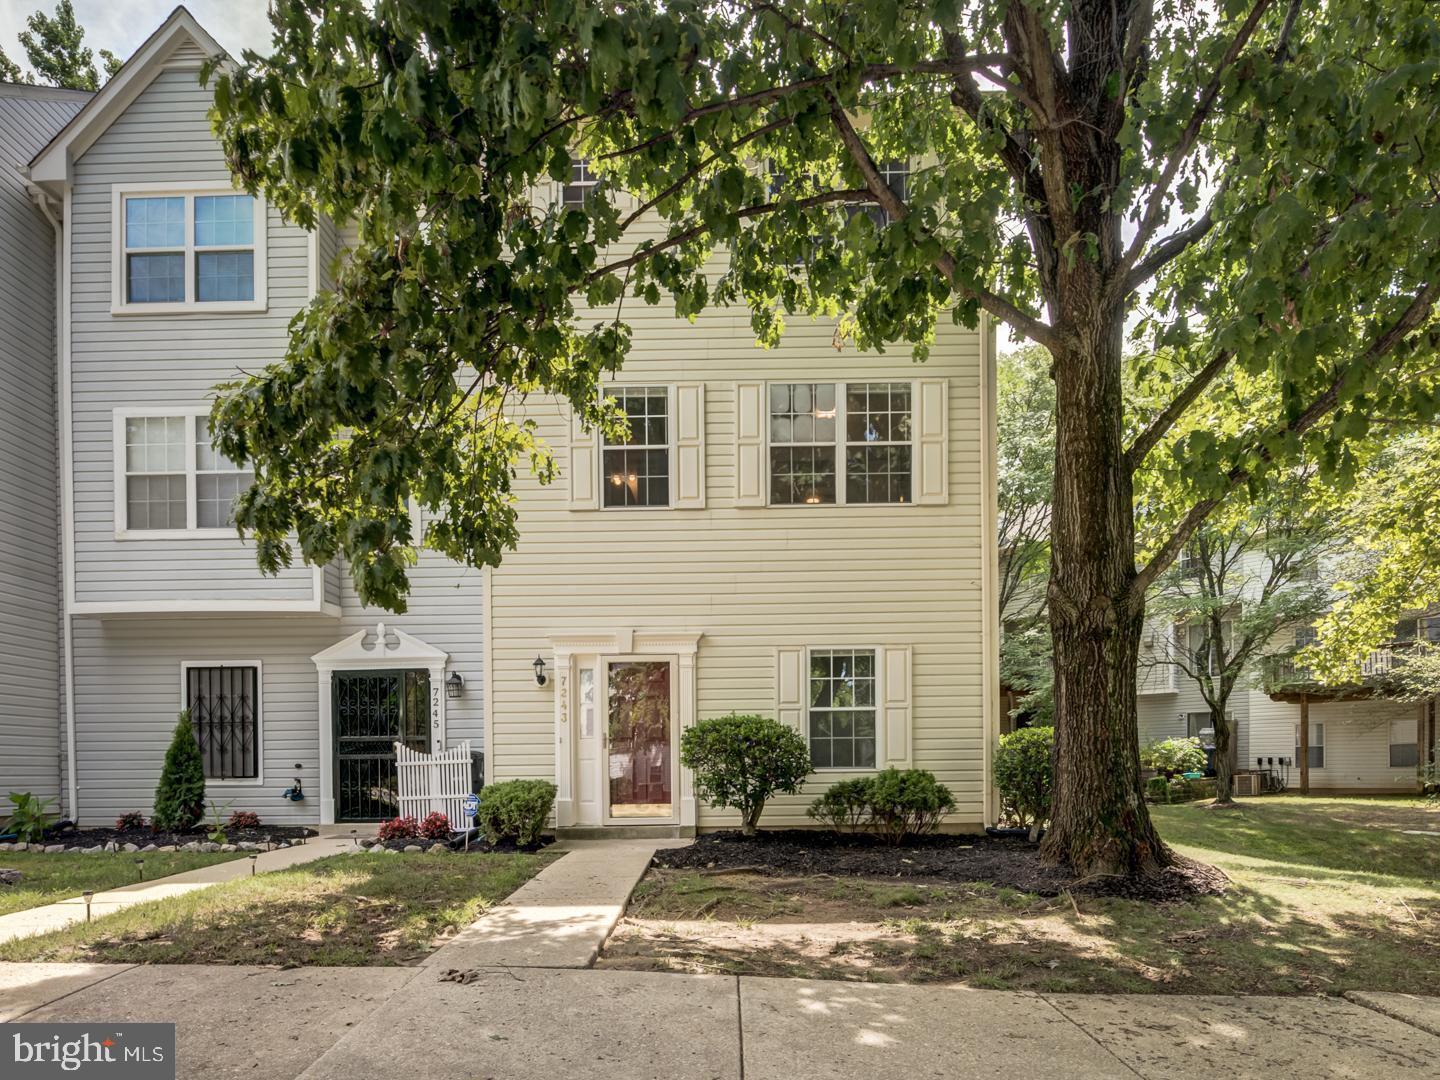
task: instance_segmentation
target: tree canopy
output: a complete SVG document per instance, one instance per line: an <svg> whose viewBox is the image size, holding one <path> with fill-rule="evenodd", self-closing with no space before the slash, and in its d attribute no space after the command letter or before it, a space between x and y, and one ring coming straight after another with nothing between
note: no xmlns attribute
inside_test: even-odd
<svg viewBox="0 0 1440 1080"><path fill-rule="evenodd" d="M15 82L39 80L51 86L96 91L102 83L94 62L94 52L84 44L85 30L78 23L71 0L59 0L53 15L46 15L41 9L26 18L27 30L19 35L20 43L34 72L28 75L0 49L0 80ZM110 51L101 48L100 54L106 79L113 76L122 62Z"/></svg>
<svg viewBox="0 0 1440 1080"><path fill-rule="evenodd" d="M1236 490L1253 491L1303 456L1329 477L1355 472L1350 445L1377 417L1434 418L1433 307L1440 285L1440 217L1432 162L1440 159L1440 12L1424 0L1221 0L1217 4L921 0L832 5L817 0L569 2L290 0L273 6L274 50L218 77L216 126L236 174L307 227L321 215L358 222L360 240L338 280L294 325L288 357L226 393L213 418L225 453L254 462L258 481L236 510L270 570L290 560L292 534L308 560L346 557L365 601L403 608L408 567L420 542L474 565L495 564L516 538L511 479L526 463L549 479L554 461L507 405L530 393L558 394L588 423L616 422L595 391L600 375L621 365L631 341L622 303L670 304L681 318L714 304L746 306L760 343L775 344L787 318L832 314L850 345L878 349L901 342L923 360L937 319L998 319L1051 354L1056 393L1056 463L1048 595L1057 684L1057 781L1047 852L1085 869L1133 873L1169 861L1140 798L1133 681L1146 592L1212 511ZM1163 358L1174 390L1154 414L1127 430L1122 357L1126 319L1134 317L1143 349ZM1222 372L1262 382L1266 410L1224 430L1174 428ZM1146 470L1170 477L1166 527L1136 544L1133 477ZM548 196L579 156L603 179L581 207ZM423 542L405 509L412 496L428 509ZM885 165L910 162L903 184ZM577 320L579 302L605 315Z"/></svg>

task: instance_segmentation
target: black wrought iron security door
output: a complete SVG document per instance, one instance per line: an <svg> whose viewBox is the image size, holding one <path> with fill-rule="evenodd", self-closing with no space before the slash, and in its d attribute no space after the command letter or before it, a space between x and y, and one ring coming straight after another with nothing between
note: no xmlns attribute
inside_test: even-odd
<svg viewBox="0 0 1440 1080"><path fill-rule="evenodd" d="M388 671L336 672L332 678L335 748L336 821L368 821L388 819L398 814L398 787L394 744L397 740L413 750L430 752L430 674L423 670L392 670Z"/></svg>

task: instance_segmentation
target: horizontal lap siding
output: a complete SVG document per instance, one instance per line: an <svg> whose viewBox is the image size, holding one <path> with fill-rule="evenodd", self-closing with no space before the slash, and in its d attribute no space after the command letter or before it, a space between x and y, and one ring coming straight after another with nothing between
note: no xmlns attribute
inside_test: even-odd
<svg viewBox="0 0 1440 1080"><path fill-rule="evenodd" d="M10 164L29 161L83 104L83 96L24 88L0 88L0 251L0 547L6 555L0 562L0 777L0 792L29 791L51 800L60 795L61 697L59 510L57 451L54 231L26 192L22 178Z"/></svg>
<svg viewBox="0 0 1440 1080"><path fill-rule="evenodd" d="M553 682L540 689L530 665L537 654L549 655L548 635L632 630L703 632L696 664L697 716L704 718L736 710L775 715L775 647L787 645L912 646L912 764L934 771L957 794L959 822L983 821L981 398L979 336L945 324L928 363L916 366L903 348L880 356L833 348L833 325L794 318L779 350L757 348L745 312L715 311L686 324L665 309L634 306L624 312L636 333L622 382L705 382L705 510L570 511L566 477L546 489L525 476L520 482L520 543L491 578L493 725L495 778L551 776L554 771ZM735 502L735 380L905 380L948 377L950 502L947 506L736 508ZM839 775L826 774L798 797L777 799L765 816L768 824L801 823L808 800ZM567 413L549 400L529 406L547 441L561 453L567 443ZM701 806L701 826L731 823L734 818Z"/></svg>
<svg viewBox="0 0 1440 1080"><path fill-rule="evenodd" d="M258 573L250 546L232 537L177 540L116 540L115 535L113 410L118 407L205 406L213 397L213 386L283 357L289 320L306 301L308 290L308 242L304 231L284 224L272 206L268 222L268 311L252 314L196 314L116 317L111 314L112 184L227 180L229 174L205 113L212 101L193 70L165 70L79 159L71 207L72 281L72 361L75 472L76 598L78 603L208 599L310 601L314 595L311 570L300 563L270 579Z"/></svg>
<svg viewBox="0 0 1440 1080"><path fill-rule="evenodd" d="M1415 767L1389 767L1389 724L1395 718L1408 724L1407 731L1413 730L1418 718L1418 705L1411 703L1360 700L1335 702L1312 702L1308 710L1312 725L1324 723L1325 767L1309 771L1311 790L1413 790L1416 780ZM1293 758L1295 754L1295 730L1299 722L1299 704L1273 702L1269 698L1258 694L1252 707L1251 744L1253 755ZM1291 766L1290 788L1299 788L1299 767Z"/></svg>
<svg viewBox="0 0 1440 1080"><path fill-rule="evenodd" d="M309 657L336 642L335 620L311 616L279 618L247 615L223 619L137 617L77 620L75 632L76 686L76 734L81 816L86 823L100 824L132 809L149 815L163 760L182 703L181 662L261 661L263 784L212 784L206 794L224 808L253 810L272 823L318 821L319 790L317 673ZM296 777L296 762L308 799L295 804L279 796Z"/></svg>

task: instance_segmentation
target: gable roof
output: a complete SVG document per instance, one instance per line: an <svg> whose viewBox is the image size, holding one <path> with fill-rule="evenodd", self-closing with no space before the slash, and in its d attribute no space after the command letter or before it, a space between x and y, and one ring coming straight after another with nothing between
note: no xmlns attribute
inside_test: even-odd
<svg viewBox="0 0 1440 1080"><path fill-rule="evenodd" d="M31 161L28 172L32 183L58 186L69 180L72 165L124 111L178 52L193 44L207 55L228 59L228 54L183 5L179 6L104 85Z"/></svg>

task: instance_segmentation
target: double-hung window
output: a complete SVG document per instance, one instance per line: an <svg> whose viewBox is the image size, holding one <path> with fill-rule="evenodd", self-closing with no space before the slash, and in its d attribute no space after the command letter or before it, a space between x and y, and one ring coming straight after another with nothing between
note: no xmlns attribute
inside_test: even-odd
<svg viewBox="0 0 1440 1080"><path fill-rule="evenodd" d="M1413 768L1419 765L1419 750L1417 724L1413 717L1398 717L1391 720L1389 726L1389 767L1394 768Z"/></svg>
<svg viewBox="0 0 1440 1080"><path fill-rule="evenodd" d="M588 158L571 158L568 181L561 187L562 205L581 208L590 197L600 178L591 170Z"/></svg>
<svg viewBox="0 0 1440 1080"><path fill-rule="evenodd" d="M608 393L626 414L629 428L628 436L620 440L606 435L602 455L603 506L607 508L645 507L668 507L670 503L670 444L669 389L663 386L613 387Z"/></svg>
<svg viewBox="0 0 1440 1080"><path fill-rule="evenodd" d="M117 313L153 313L192 311L256 311L265 307L265 206L260 200L221 184L186 190L170 190L150 185L114 189L115 251L112 310Z"/></svg>
<svg viewBox="0 0 1440 1080"><path fill-rule="evenodd" d="M908 198L908 185L910 172L909 163L904 160L886 160L877 164L877 170L887 187L903 202ZM864 206L864 211L872 220L879 229L889 225L892 219L888 211L878 204L871 203Z"/></svg>
<svg viewBox="0 0 1440 1080"><path fill-rule="evenodd" d="M1325 724L1311 722L1308 746L1308 768L1313 769L1323 769L1325 765ZM1294 759L1298 767L1301 758L1300 739L1300 728L1298 723L1295 727L1295 752Z"/></svg>
<svg viewBox="0 0 1440 1080"><path fill-rule="evenodd" d="M123 536L148 536L205 531L233 532L232 501L253 482L252 470L223 456L212 444L206 412L161 413L157 412L127 413L121 409L115 416L117 533Z"/></svg>
<svg viewBox="0 0 1440 1080"><path fill-rule="evenodd" d="M874 649L812 649L809 654L809 688L807 718L811 763L817 769L873 769L877 759L877 658Z"/></svg>
<svg viewBox="0 0 1440 1080"><path fill-rule="evenodd" d="M257 780L260 775L259 741L260 719L260 664L256 662L235 664L183 664L184 704L197 740L207 779L230 780Z"/></svg>
<svg viewBox="0 0 1440 1080"><path fill-rule="evenodd" d="M771 383L769 389L770 502L775 505L812 504L900 504L913 502L913 390L910 382L863 382L855 383Z"/></svg>

